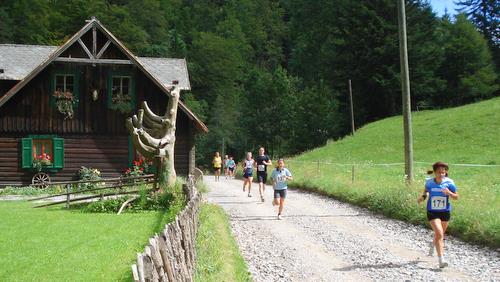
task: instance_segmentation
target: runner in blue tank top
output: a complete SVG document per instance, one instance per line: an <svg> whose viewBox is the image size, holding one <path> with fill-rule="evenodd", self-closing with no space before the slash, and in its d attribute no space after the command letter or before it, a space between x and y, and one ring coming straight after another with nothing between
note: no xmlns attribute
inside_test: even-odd
<svg viewBox="0 0 500 282"><path fill-rule="evenodd" d="M418 198L418 202L420 203L428 197L427 206L427 217L434 232L434 239L430 246L429 256L433 254L434 246L437 252L439 261L439 267L443 268L449 265L444 258L444 245L443 238L447 228L450 217L451 208L450 199L457 200L458 196L457 189L452 179L448 178L448 164L441 162L437 162L433 164L433 170L428 172L430 174L434 173L434 178L431 178L426 181L424 193Z"/></svg>

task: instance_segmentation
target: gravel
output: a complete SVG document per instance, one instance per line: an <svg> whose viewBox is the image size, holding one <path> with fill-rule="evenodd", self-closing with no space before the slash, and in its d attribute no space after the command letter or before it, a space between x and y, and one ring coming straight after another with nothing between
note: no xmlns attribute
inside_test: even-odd
<svg viewBox="0 0 500 282"><path fill-rule="evenodd" d="M208 195L208 200L219 204L229 213L233 233L255 281L325 281L352 280L445 281L500 281L500 250L494 250L465 243L451 236L446 236L446 248L445 252L450 268L438 269L436 257L427 257L428 245L432 237L432 232L425 228L386 218L363 209L318 195L294 190L289 191L284 213L284 220L276 220L276 209L271 204L272 195L270 186L266 190L266 203L258 202L257 184L253 186L253 198L248 198L241 190L242 182L237 180L223 180L219 182L213 182L213 178L207 177L205 181L211 189Z"/></svg>

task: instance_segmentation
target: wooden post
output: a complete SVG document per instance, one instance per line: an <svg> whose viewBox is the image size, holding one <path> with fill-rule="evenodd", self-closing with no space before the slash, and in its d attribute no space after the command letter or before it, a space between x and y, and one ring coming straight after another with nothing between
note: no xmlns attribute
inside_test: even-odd
<svg viewBox="0 0 500 282"><path fill-rule="evenodd" d="M354 135L355 131L354 113L353 110L353 103L352 92L351 79L349 79L348 82L349 87L349 91L350 109L351 119L352 131L352 135Z"/></svg>
<svg viewBox="0 0 500 282"><path fill-rule="evenodd" d="M71 185L70 184L66 184L66 189L67 197L66 204L66 208L69 209L70 205L70 193L71 187L70 189Z"/></svg>
<svg viewBox="0 0 500 282"><path fill-rule="evenodd" d="M404 138L405 160L405 172L407 183L411 183L413 180L413 152L412 139L411 116L410 82L409 77L409 69L407 51L406 21L405 8L405 0L398 0L398 13L399 35L400 59L402 90L404 129Z"/></svg>

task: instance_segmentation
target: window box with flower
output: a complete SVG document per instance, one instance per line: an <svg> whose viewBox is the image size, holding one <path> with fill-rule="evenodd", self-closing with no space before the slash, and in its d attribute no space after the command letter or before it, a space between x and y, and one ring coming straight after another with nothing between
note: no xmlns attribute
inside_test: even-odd
<svg viewBox="0 0 500 282"><path fill-rule="evenodd" d="M54 92L53 96L55 100L55 104L57 109L61 114L65 115L65 119L69 119L73 118L74 114L74 108L77 107L78 103L78 99L68 90L67 89L64 93L62 90L58 89Z"/></svg>
<svg viewBox="0 0 500 282"><path fill-rule="evenodd" d="M40 172L46 168L52 168L53 166L51 155L44 153L41 154L37 156L35 155L34 154L33 159L32 167L35 172Z"/></svg>

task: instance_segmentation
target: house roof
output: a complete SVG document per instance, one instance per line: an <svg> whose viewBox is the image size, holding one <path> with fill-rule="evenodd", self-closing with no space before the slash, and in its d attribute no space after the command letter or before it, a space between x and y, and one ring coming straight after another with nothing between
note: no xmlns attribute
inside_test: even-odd
<svg viewBox="0 0 500 282"><path fill-rule="evenodd" d="M27 61L22 63L23 66L12 73L17 73L18 78L24 75L7 93L0 98L0 107L2 106L39 73L71 46L80 40L81 44L81 37L92 28L98 29L106 35L110 41L120 49L128 58L133 63L161 89L167 94L170 94L173 80L167 81L162 79L170 79L169 75L162 73L171 65L166 62L170 59L162 58L148 58L143 61L137 57L96 19L92 18L75 34L62 45L49 52L47 49L53 46L38 48L33 47L32 54L36 54L40 55L43 51L47 52L44 57L35 55L29 55ZM179 100L179 106L195 124L200 131L209 132L205 124ZM190 89L185 60L179 59L176 62L182 62L186 79L178 78L173 79L178 81L181 88ZM4 45L6 50L10 50L9 46L24 46L22 45ZM16 63L11 59L7 59L5 63ZM154 59L164 59L156 65ZM1 54L0 58L6 57L8 54ZM18 51L11 51L15 56ZM6 67L0 65L0 70ZM183 68L181 67L175 69L178 70ZM181 82L185 82L184 86ZM175 73L174 71L168 73Z"/></svg>
<svg viewBox="0 0 500 282"><path fill-rule="evenodd" d="M34 69L50 56L59 46L32 45L10 44L0 44L0 69L3 69L3 73L0 73L0 80L22 80ZM179 81L179 87L183 90L190 90L190 83L185 59L153 57L136 57L138 61L142 63L146 70L157 78L164 86L171 87L171 83L175 80Z"/></svg>

